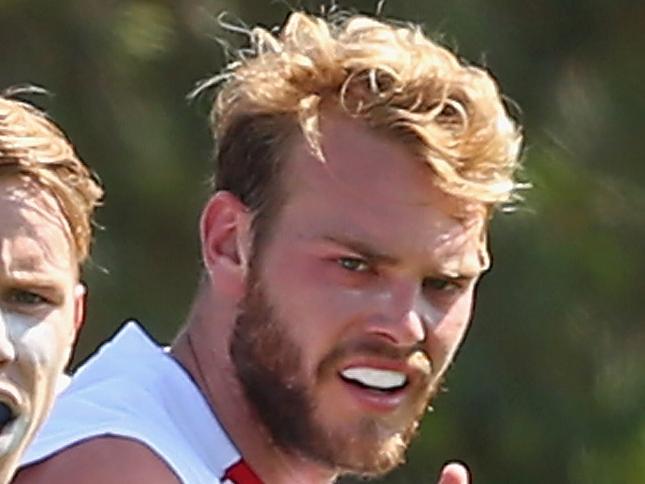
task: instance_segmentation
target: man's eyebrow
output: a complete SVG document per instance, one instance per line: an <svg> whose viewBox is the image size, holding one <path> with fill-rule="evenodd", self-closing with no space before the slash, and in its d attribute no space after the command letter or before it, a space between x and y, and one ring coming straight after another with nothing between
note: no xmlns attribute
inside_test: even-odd
<svg viewBox="0 0 645 484"><path fill-rule="evenodd" d="M33 255L27 255L29 256L13 258L9 268L7 264L0 264L0 279L11 281L22 285L43 286L56 286L63 283L68 272L67 270L53 265L41 257Z"/></svg>
<svg viewBox="0 0 645 484"><path fill-rule="evenodd" d="M376 249L366 242L347 236L325 236L321 238L325 241L339 245L357 253L369 261L374 263L378 263L389 266L394 266L401 261L396 257L382 252ZM427 277L440 277L455 282L466 282L477 278L487 271L486 267L470 265L467 267L461 267L455 270L447 267L439 267L435 270L428 273Z"/></svg>
<svg viewBox="0 0 645 484"><path fill-rule="evenodd" d="M431 275L427 277L437 277L449 281L459 283L467 282L480 277L483 271L465 271L457 273L453 271L438 271L435 275Z"/></svg>
<svg viewBox="0 0 645 484"><path fill-rule="evenodd" d="M46 290L58 290L64 283L64 279L36 272L28 273L20 272L22 273L4 274L0 275L0 279L4 280L6 283L26 288L28 287Z"/></svg>
<svg viewBox="0 0 645 484"><path fill-rule="evenodd" d="M487 268L482 266L477 267L477 268L471 265L470 267L460 268L456 270L447 268L439 268L437 272L437 276L456 282L460 282L471 280L479 277L487 271Z"/></svg>
<svg viewBox="0 0 645 484"><path fill-rule="evenodd" d="M353 251L372 262L378 262L387 265L393 265L397 264L399 260L395 257L377 250L368 244L350 237L326 236L322 240L343 246Z"/></svg>

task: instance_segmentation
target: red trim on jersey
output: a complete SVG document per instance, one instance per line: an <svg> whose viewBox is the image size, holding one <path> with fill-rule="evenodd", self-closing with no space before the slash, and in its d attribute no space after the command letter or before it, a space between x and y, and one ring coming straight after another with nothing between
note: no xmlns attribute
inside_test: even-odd
<svg viewBox="0 0 645 484"><path fill-rule="evenodd" d="M223 477L230 480L235 484L264 484L261 480L242 458L240 460L228 468Z"/></svg>

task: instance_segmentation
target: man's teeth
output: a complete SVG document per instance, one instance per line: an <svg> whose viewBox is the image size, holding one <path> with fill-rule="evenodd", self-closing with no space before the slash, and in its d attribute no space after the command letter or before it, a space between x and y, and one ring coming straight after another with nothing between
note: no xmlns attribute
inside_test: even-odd
<svg viewBox="0 0 645 484"><path fill-rule="evenodd" d="M363 367L354 367L342 371L341 374L345 379L357 382L364 386L375 388L381 390L388 390L402 387L406 382L406 378L405 374L399 372L388 370Z"/></svg>

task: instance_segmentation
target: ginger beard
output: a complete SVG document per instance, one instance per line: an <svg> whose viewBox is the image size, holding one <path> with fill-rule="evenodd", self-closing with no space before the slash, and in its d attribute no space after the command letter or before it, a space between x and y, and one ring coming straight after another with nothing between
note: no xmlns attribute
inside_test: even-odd
<svg viewBox="0 0 645 484"><path fill-rule="evenodd" d="M284 451L315 462L338 473L374 476L385 474L403 462L406 450L439 384L440 377L432 373L430 362L425 353L416 348L403 352L384 343L372 340L341 342L320 361L314 374L309 377L303 372L303 351L289 334L286 322L277 317L275 306L268 300L264 286L252 269L247 292L241 304L229 348L232 360L247 400L267 430L273 442ZM323 382L339 377L337 361L349 354L411 359L424 375L416 380L406 401L391 415L365 414L342 422L334 421L334 402L322 401L325 397L315 390Z"/></svg>

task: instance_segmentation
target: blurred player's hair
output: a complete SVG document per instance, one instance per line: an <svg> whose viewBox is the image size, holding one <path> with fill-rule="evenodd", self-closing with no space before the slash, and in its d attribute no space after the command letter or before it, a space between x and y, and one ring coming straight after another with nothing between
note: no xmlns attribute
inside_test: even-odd
<svg viewBox="0 0 645 484"><path fill-rule="evenodd" d="M92 237L92 216L103 195L103 191L97 177L78 157L70 141L62 131L46 114L29 103L12 98L22 90L7 90L0 97L0 177L15 176L27 179L48 190L56 199L68 223L76 257L79 264L83 263L88 256Z"/></svg>

